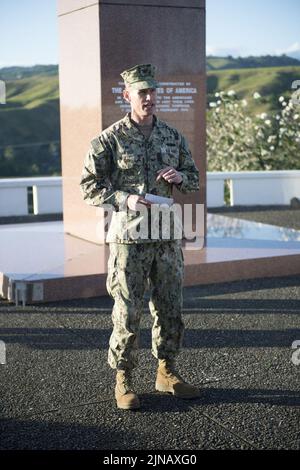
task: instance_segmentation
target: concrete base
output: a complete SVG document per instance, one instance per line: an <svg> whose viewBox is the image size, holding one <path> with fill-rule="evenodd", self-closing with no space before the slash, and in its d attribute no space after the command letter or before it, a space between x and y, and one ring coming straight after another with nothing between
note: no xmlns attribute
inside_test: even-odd
<svg viewBox="0 0 300 470"><path fill-rule="evenodd" d="M109 252L108 246L95 244L64 233L63 221L0 226L0 295L10 301L22 304L98 296L107 294L105 285ZM216 215L208 214L208 229L207 246L201 249L192 244L186 245L184 249L185 265L185 286L214 283L245 279L300 274L300 231Z"/></svg>

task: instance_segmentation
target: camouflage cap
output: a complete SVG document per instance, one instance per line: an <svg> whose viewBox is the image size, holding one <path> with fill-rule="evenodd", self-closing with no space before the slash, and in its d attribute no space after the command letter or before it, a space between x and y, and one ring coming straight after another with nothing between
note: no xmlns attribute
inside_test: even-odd
<svg viewBox="0 0 300 470"><path fill-rule="evenodd" d="M131 88L139 90L150 88L158 88L158 83L154 77L156 67L150 64L141 64L133 67L129 69L124 71L120 74L124 81L127 86L128 84Z"/></svg>

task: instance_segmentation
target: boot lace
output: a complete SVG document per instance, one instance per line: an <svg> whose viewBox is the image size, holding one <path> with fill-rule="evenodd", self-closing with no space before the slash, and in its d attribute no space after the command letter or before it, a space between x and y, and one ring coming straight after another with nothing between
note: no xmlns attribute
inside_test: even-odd
<svg viewBox="0 0 300 470"><path fill-rule="evenodd" d="M180 375L177 371L174 364L175 363L163 361L163 363L162 364L165 371L167 377L176 382L179 380L179 381L184 382L183 378Z"/></svg>
<svg viewBox="0 0 300 470"><path fill-rule="evenodd" d="M130 374L126 373L123 371L119 371L118 374L118 381L121 386L122 384L127 393L128 392L132 391L131 378Z"/></svg>

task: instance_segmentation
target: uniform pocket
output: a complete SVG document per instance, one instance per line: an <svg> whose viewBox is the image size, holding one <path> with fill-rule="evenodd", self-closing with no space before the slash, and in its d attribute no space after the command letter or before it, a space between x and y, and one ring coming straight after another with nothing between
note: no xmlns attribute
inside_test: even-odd
<svg viewBox="0 0 300 470"><path fill-rule="evenodd" d="M140 162L138 157L136 155L132 154L122 154L118 160L118 165L120 169L125 170L130 170L134 168L134 167L138 167Z"/></svg>
<svg viewBox="0 0 300 470"><path fill-rule="evenodd" d="M178 167L179 163L179 152L178 148L174 145L175 146L166 146L165 148L165 152L162 153L162 157L163 163L173 167L175 168Z"/></svg>
<svg viewBox="0 0 300 470"><path fill-rule="evenodd" d="M116 254L111 251L108 262L108 270L107 275L106 286L108 293L111 297L114 297L114 293L115 289L116 288L118 283L117 276L118 269L117 268L117 258Z"/></svg>

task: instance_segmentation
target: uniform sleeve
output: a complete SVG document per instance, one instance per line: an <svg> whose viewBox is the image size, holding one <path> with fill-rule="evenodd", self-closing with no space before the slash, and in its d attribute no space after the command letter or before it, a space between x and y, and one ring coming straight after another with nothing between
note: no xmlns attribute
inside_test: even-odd
<svg viewBox="0 0 300 470"><path fill-rule="evenodd" d="M192 192L199 190L199 172L195 164L188 146L186 139L182 136L181 136L179 160L179 166L177 169L181 174L183 179L180 184L176 185L179 190L183 193L187 193Z"/></svg>
<svg viewBox="0 0 300 470"><path fill-rule="evenodd" d="M124 209L126 206L126 201L129 194L123 191L117 190L114 189L111 181L111 175L113 160L112 155L112 151L109 145L103 135L92 140L90 148L84 160L84 165L81 177L80 186L83 197L87 204L95 206L100 206L104 204L110 204L118 211Z"/></svg>

